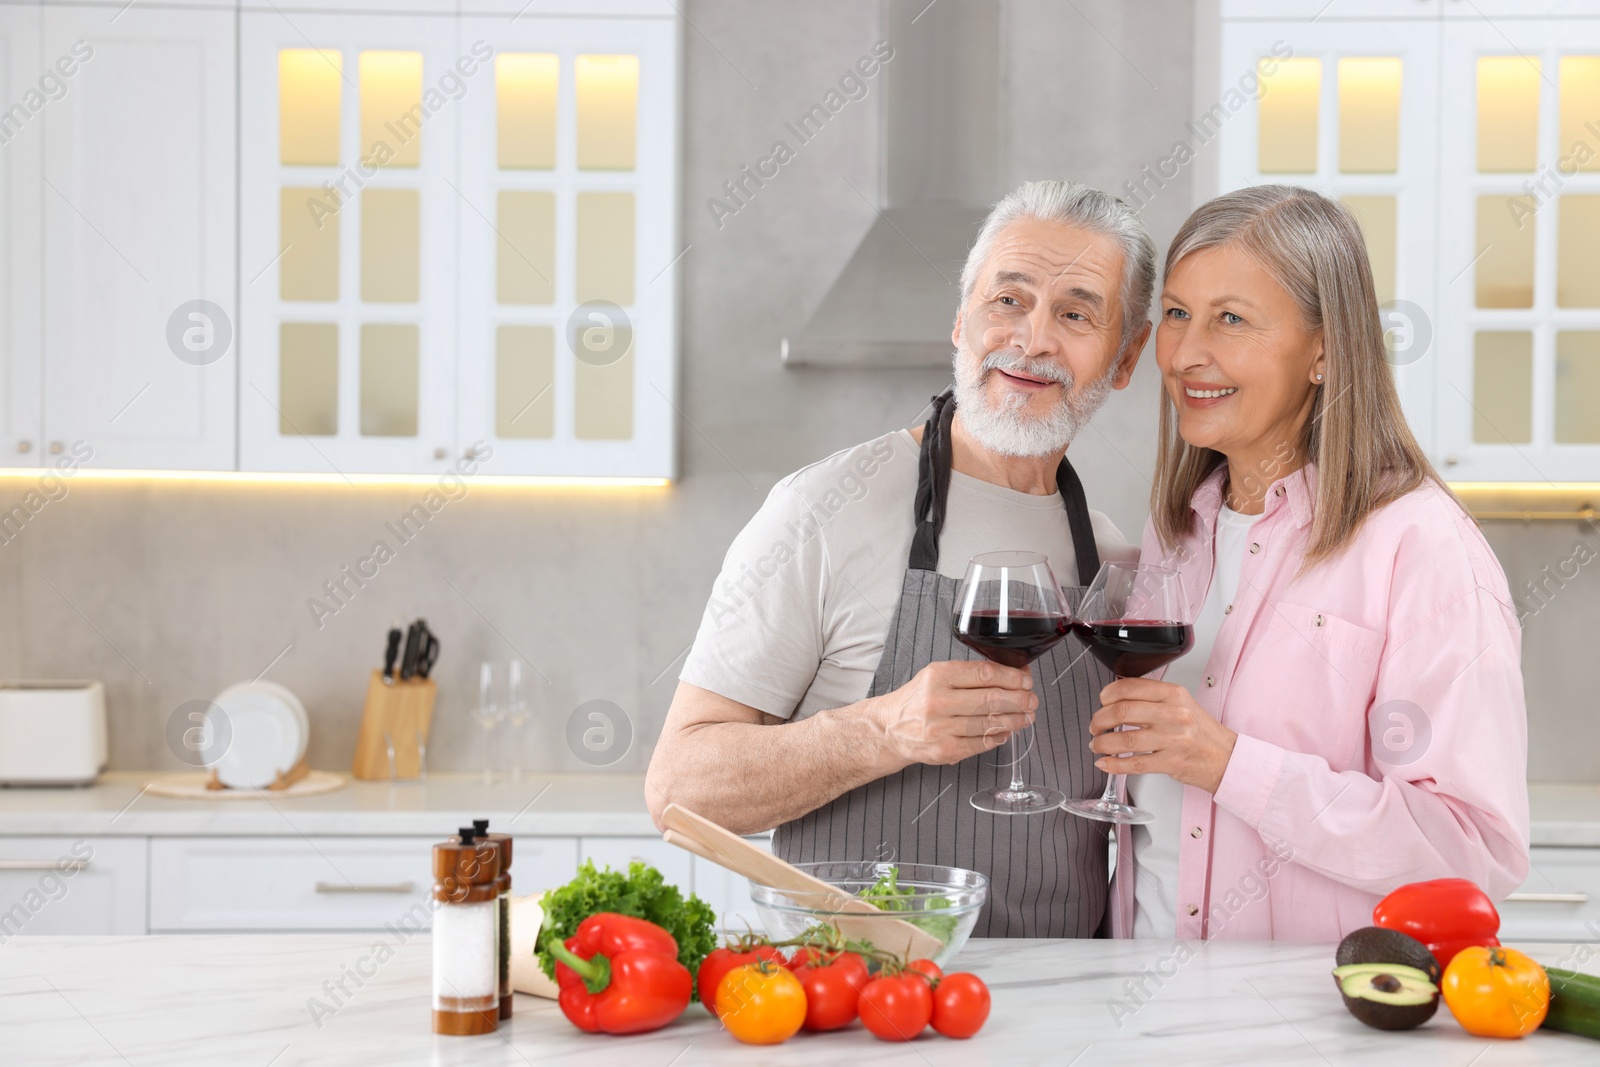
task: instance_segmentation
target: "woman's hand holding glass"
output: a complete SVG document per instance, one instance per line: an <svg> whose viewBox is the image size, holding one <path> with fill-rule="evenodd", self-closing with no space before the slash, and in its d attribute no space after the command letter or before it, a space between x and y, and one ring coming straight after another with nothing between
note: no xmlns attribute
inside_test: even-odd
<svg viewBox="0 0 1600 1067"><path fill-rule="evenodd" d="M1115 680L1101 691L1102 706L1091 719L1091 749L1100 755L1095 764L1100 770L1117 774L1163 773L1186 785L1192 785L1214 794L1221 783L1238 736L1200 707L1190 692L1181 685L1135 677ZM1139 729L1117 732L1122 726L1135 726Z"/></svg>

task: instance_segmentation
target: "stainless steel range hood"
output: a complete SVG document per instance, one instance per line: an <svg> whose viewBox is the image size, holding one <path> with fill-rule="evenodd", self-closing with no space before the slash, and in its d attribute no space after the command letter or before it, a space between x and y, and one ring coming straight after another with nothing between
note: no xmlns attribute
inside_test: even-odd
<svg viewBox="0 0 1600 1067"><path fill-rule="evenodd" d="M958 1L882 0L883 36L894 49L893 59L882 67L883 174L878 215L804 327L782 341L782 361L791 365L850 367L927 367L948 365L952 349L950 333L959 298L958 276L967 251L996 192L999 156L1000 4Z"/></svg>

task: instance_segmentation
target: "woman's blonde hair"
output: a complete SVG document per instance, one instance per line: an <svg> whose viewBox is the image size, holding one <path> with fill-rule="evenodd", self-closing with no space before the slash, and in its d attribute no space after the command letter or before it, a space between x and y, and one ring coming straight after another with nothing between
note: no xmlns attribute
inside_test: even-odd
<svg viewBox="0 0 1600 1067"><path fill-rule="evenodd" d="M1253 256L1296 301L1306 329L1322 331L1327 379L1320 383L1301 440L1279 446L1297 451L1281 457L1289 470L1303 460L1317 464L1318 477L1306 567L1333 556L1350 543L1369 514L1429 481L1445 486L1406 424L1386 352L1369 260L1359 225L1353 215L1336 201L1306 189L1284 185L1262 185L1231 192L1203 204L1186 221L1169 247L1163 277L1190 253L1231 244ZM1157 466L1152 492L1151 517L1162 543L1173 549L1192 526L1191 500L1197 488L1225 459L1219 451L1187 445L1179 434L1173 401L1162 391ZM1263 470L1245 474L1272 482L1282 474Z"/></svg>

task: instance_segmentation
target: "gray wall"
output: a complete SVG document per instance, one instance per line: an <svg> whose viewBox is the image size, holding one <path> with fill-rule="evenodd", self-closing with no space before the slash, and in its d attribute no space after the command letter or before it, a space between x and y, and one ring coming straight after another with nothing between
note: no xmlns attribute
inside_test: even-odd
<svg viewBox="0 0 1600 1067"><path fill-rule="evenodd" d="M874 209L854 191L878 188L880 149L875 95L848 107L739 213L716 227L704 201L781 136L783 123L815 102L880 35L875 5L856 0L763 6L738 0L694 0L686 5L685 104L682 291L681 480L669 490L560 491L476 486L448 506L336 615L316 625L305 603L421 496L421 488L77 482L0 551L0 677L102 677L109 688L114 768L179 768L162 735L173 709L263 672L299 693L313 715L312 765L348 767L368 671L378 665L384 629L395 620L423 614L443 639L433 767L478 768L482 741L466 711L477 659L520 650L543 676L526 764L539 769L584 769L564 740L569 713L585 700L611 700L630 715L637 737L616 770L643 769L724 548L780 475L838 448L912 422L946 375L930 372L787 370L778 363L779 338L800 328L872 219ZM1104 0L1008 2L1002 56L1007 108L1005 180L1067 175L1115 189L1167 154L1190 113L1191 4L1181 0L1126 5ZM1529 620L1526 645L1536 778L1600 778L1600 751L1590 719L1600 605L1590 567ZM1156 392L1152 365L1109 404L1072 452L1094 502L1134 535L1144 520ZM1573 527L1502 525L1489 532L1516 585L1572 554ZM1192 204L1186 173L1155 194L1144 214L1163 248ZM6 479L0 493L21 495L26 484Z"/></svg>

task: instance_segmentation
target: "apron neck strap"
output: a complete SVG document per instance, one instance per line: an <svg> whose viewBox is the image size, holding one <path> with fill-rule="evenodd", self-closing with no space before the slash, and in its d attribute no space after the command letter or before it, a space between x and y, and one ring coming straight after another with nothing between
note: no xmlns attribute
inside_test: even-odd
<svg viewBox="0 0 1600 1067"><path fill-rule="evenodd" d="M943 525L951 471L951 430L956 406L952 389L932 397L932 411L925 425L919 453L919 473L914 508L915 530L909 556L908 567L915 570L937 571L939 550L939 536Z"/></svg>
<svg viewBox="0 0 1600 1067"><path fill-rule="evenodd" d="M956 407L952 389L932 397L932 411L925 425L919 452L919 473L914 508L915 529L907 566L914 570L937 571L939 555L939 538L945 518L951 471L951 430ZM1099 569L1100 562L1085 494L1080 479L1064 455L1057 471L1057 483L1067 517L1075 551L1079 585L1086 586L1091 583Z"/></svg>

